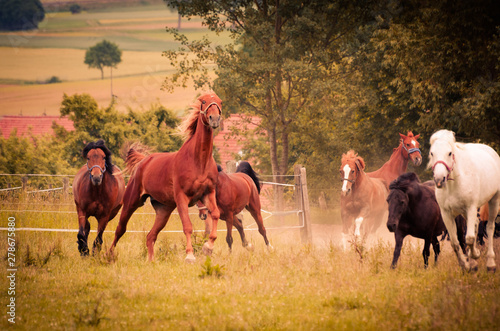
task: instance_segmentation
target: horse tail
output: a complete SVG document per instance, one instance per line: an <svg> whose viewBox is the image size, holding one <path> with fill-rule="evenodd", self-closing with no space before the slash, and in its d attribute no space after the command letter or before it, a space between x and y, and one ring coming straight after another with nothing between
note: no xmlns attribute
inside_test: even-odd
<svg viewBox="0 0 500 331"><path fill-rule="evenodd" d="M250 177L254 182L257 188L259 194L260 194L261 188L261 184L259 178L258 178L256 173L251 166L249 162L245 161L241 161L237 167L236 172L244 173Z"/></svg>
<svg viewBox="0 0 500 331"><path fill-rule="evenodd" d="M149 148L139 143L135 142L136 143L128 143L123 147L121 152L122 156L125 160L126 166L123 172L130 174L132 174L136 168L139 162L143 160L149 153Z"/></svg>

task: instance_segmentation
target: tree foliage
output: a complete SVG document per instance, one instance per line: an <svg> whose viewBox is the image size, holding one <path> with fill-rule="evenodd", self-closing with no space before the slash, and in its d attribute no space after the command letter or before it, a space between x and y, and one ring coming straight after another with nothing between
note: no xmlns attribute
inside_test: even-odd
<svg viewBox="0 0 500 331"><path fill-rule="evenodd" d="M101 80L104 76L103 69L105 67L116 68L117 64L121 63L121 58L122 52L116 44L106 40L104 40L91 47L86 51L85 56L84 63L88 65L90 69L91 68L98 68L101 72Z"/></svg>
<svg viewBox="0 0 500 331"><path fill-rule="evenodd" d="M12 31L21 30L30 30L37 29L39 23L45 18L45 11L42 4L39 0L2 0L0 3L0 30L8 30Z"/></svg>

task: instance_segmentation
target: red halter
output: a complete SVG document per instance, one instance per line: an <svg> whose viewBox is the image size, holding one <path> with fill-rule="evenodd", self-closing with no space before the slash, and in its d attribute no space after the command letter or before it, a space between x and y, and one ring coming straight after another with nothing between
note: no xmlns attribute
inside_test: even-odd
<svg viewBox="0 0 500 331"><path fill-rule="evenodd" d="M432 168L433 172L437 164L443 164L446 168L448 172L447 180L454 180L450 178L449 179L450 174L453 170L453 169L455 162L455 156L456 155L452 154L453 163L452 163L451 167L445 162L441 160L436 161Z"/></svg>

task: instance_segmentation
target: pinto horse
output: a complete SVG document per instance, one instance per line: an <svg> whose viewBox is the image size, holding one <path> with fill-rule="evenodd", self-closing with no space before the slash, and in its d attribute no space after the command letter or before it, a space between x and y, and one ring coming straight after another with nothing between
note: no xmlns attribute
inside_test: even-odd
<svg viewBox="0 0 500 331"><path fill-rule="evenodd" d="M227 231L226 241L231 251L233 241L232 234L232 227L234 224L240 235L243 247L253 249L252 244L247 242L243 229L242 221L236 216L245 208L248 210L258 225L259 232L263 237L267 247L271 248L267 237L261 213L261 204L259 195L260 193L261 185L256 173L248 162L243 161L239 163L235 173L227 174L218 166L219 175L216 190L216 199L220 214L220 219L226 221ZM206 210L199 201L198 206L200 209L200 218L206 221L206 229L210 229Z"/></svg>
<svg viewBox="0 0 500 331"><path fill-rule="evenodd" d="M453 247L461 267L466 270L477 270L477 260L480 256L480 252L476 245L476 239L478 228L477 208L488 202L489 214L487 232L489 238L494 238L495 219L498 211L500 196L500 157L491 147L481 144L465 143L457 143L453 131L439 130L432 135L430 139L431 144L428 167L432 168L434 181L437 187L436 198ZM459 214L466 216L467 224L466 240L469 256L465 256L460 249L454 219ZM493 240L489 240L488 245L486 266L488 271L496 271L495 254L493 247Z"/></svg>
<svg viewBox="0 0 500 331"><path fill-rule="evenodd" d="M408 235L425 240L422 254L425 267L427 267L430 254L430 245L432 244L435 256L435 263L437 263L438 256L440 252L440 245L437 237L447 230L441 216L440 209L435 197L435 187L432 181L421 183L418 177L415 173L404 173L389 185L390 191L387 198L389 214L387 224L389 231L394 233L396 242L391 267L395 268L399 258L404 238ZM465 242L464 233L465 221L460 214L456 219L458 238L463 251L465 251Z"/></svg>
<svg viewBox="0 0 500 331"><path fill-rule="evenodd" d="M181 128L187 139L178 151L170 153L154 153L147 156L138 152L132 148L128 150L126 161L127 169L131 175L124 197L124 204L119 223L115 232L115 238L110 249L111 253L125 232L127 224L131 216L145 201L149 197L156 213L155 222L147 237L148 260L152 261L154 257L154 244L160 231L165 227L173 210L177 208L186 238L186 261L191 263L195 260L191 237L193 229L189 214L188 208L201 199L211 215L213 224L209 239L203 247L204 254L208 254L212 252L217 235L217 224L220 214L216 204L215 189L218 176L217 167L212 155L213 147L213 130L219 127L221 116L221 100L213 91L199 97L192 107L190 114L181 124Z"/></svg>
<svg viewBox="0 0 500 331"><path fill-rule="evenodd" d="M355 228L354 235L361 236L361 228L362 224L366 234L374 233L382 223L387 210L387 205L386 198L388 194L386 183L381 178L371 178L364 172L365 166L365 161L352 150L342 155L342 163L340 169L341 181L343 181L341 199L341 215L343 226L342 240L345 250L346 246L346 240L354 224Z"/></svg>
<svg viewBox="0 0 500 331"><path fill-rule="evenodd" d="M367 173L368 176L372 178L380 178L386 181L387 188L391 182L407 171L407 166L410 159L415 166L420 166L422 159L421 152L419 148L420 145L418 141L419 135L414 136L412 132L408 131L407 135L399 134L401 139L398 147L394 149L390 159L379 169L375 171Z"/></svg>
<svg viewBox="0 0 500 331"><path fill-rule="evenodd" d="M78 250L82 256L89 254L87 241L90 230L90 224L88 220L89 216L94 216L98 222L98 227L97 236L93 245L93 255L96 250L101 250L103 233L109 221L113 219L117 214L122 205L122 201L125 189L125 183L119 168L112 164L111 156L111 152L105 145L103 140L89 143L85 146L82 155L87 162L79 171L75 177L73 183L73 189L74 199L78 215L79 227L79 231L77 236Z"/></svg>

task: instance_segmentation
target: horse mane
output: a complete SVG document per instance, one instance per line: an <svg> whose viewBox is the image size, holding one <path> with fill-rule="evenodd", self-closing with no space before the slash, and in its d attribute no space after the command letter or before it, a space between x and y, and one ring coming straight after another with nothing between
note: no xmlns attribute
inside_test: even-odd
<svg viewBox="0 0 500 331"><path fill-rule="evenodd" d="M198 119L201 109L202 103L202 99L206 96L210 94L215 94L215 91L210 90L198 97L194 103L190 105L191 109L189 110L189 114L185 118L178 127L179 133L184 139L186 141L194 135L196 131L197 127Z"/></svg>
<svg viewBox="0 0 500 331"><path fill-rule="evenodd" d="M256 173L251 166L249 162L245 161L241 161L238 165L236 169L237 174L238 173L244 173L250 177L254 182L260 195L261 187L260 181Z"/></svg>
<svg viewBox="0 0 500 331"><path fill-rule="evenodd" d="M455 133L452 131L443 129L443 130L436 131L431 137L430 139L430 143L431 145L437 140L441 139L446 141L452 145L452 146L456 145Z"/></svg>
<svg viewBox="0 0 500 331"><path fill-rule="evenodd" d="M342 155L341 163L343 164L351 160L354 162L358 161L359 162L362 169L361 170L365 169L365 162L363 158L359 156L358 155L358 154L353 151L355 150L349 150L348 152Z"/></svg>
<svg viewBox="0 0 500 331"><path fill-rule="evenodd" d="M82 152L82 157L86 159L89 152L94 149L100 149L104 152L105 156L105 163L106 171L110 173L111 174L113 174L113 165L111 157L112 153L106 146L104 140L101 139L96 142L91 142L87 144L84 148Z"/></svg>
<svg viewBox="0 0 500 331"><path fill-rule="evenodd" d="M420 180L417 174L413 172L409 172L401 175L389 185L389 189L391 190L395 190L395 189L399 190L406 191L409 186L416 181L416 182L420 183Z"/></svg>

